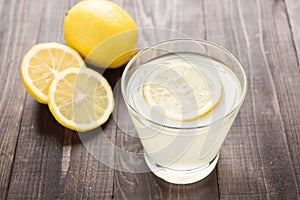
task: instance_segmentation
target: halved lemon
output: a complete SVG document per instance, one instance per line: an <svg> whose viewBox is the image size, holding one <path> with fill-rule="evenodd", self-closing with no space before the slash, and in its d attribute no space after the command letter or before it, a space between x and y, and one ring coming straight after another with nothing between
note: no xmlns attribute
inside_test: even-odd
<svg viewBox="0 0 300 200"><path fill-rule="evenodd" d="M48 101L48 93L49 87L55 75L64 70L71 67L81 67L85 66L84 62L78 53L74 50L67 46L61 44L55 43L42 43L34 46L27 52L23 59L21 67L21 74L24 85L27 90L38 102L46 104Z"/></svg>
<svg viewBox="0 0 300 200"><path fill-rule="evenodd" d="M88 68L70 68L56 75L50 86L48 95L49 99L48 105L51 112L57 121L62 125L70 129L82 132L96 128L106 122L112 112L114 105L112 90L106 79L100 74L95 71Z"/></svg>
<svg viewBox="0 0 300 200"><path fill-rule="evenodd" d="M158 66L151 71L146 78L143 88L143 95L148 105L160 114L165 116L169 119L187 121L191 121L204 116L214 109L219 103L222 97L222 88L220 82L207 70L201 69L191 63L185 62L179 62L177 63L170 63Z"/></svg>

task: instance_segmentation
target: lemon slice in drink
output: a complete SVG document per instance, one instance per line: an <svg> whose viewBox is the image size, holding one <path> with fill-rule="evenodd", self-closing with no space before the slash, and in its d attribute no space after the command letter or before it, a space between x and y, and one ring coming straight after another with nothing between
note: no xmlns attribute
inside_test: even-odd
<svg viewBox="0 0 300 200"><path fill-rule="evenodd" d="M21 67L21 74L24 85L27 90L38 102L46 104L48 101L48 93L49 87L52 81L56 74L70 67L84 67L84 62L78 53L74 50L67 46L61 44L55 43L44 43L42 44L38 44L32 47L26 54L23 59Z"/></svg>
<svg viewBox="0 0 300 200"><path fill-rule="evenodd" d="M143 94L148 105L160 114L165 116L169 119L187 121L191 121L204 116L214 109L219 103L222 97L222 88L220 82L208 71L203 69L199 69L191 63L183 62L178 62L159 66L151 71L146 78L143 88Z"/></svg>
<svg viewBox="0 0 300 200"><path fill-rule="evenodd" d="M112 112L114 104L113 96L111 88L106 79L100 74L95 71L88 68L70 68L56 75L49 89L49 109L57 121L64 126L70 129L84 132L95 128L106 122Z"/></svg>

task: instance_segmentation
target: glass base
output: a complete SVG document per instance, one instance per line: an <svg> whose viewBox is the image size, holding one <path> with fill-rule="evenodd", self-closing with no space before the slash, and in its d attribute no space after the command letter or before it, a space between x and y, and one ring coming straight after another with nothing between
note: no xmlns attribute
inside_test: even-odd
<svg viewBox="0 0 300 200"><path fill-rule="evenodd" d="M189 184L194 183L203 179L209 175L214 169L217 163L219 158L219 154L208 164L204 166L191 170L181 171L183 170L175 170L163 167L159 165L152 161L146 153L144 153L144 157L147 165L154 174L159 177L168 182L175 184Z"/></svg>

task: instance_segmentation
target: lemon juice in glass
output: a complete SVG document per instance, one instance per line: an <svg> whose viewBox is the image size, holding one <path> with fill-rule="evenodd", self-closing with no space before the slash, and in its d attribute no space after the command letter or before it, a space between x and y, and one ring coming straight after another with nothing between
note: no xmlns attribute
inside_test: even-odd
<svg viewBox="0 0 300 200"><path fill-rule="evenodd" d="M162 42L140 51L128 64L123 74L121 83L123 97L143 146L146 164L155 175L171 183L180 184L188 184L201 180L210 174L217 164L220 149L229 130L245 98L247 87L247 80L243 68L231 53L219 46L205 41L190 39L177 39Z"/></svg>

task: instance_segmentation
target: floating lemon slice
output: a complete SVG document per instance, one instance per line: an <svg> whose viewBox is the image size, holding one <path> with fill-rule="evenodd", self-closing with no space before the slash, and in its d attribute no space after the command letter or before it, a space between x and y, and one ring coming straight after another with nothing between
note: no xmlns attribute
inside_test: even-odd
<svg viewBox="0 0 300 200"><path fill-rule="evenodd" d="M38 102L46 104L48 101L48 93L49 87L52 81L56 74L68 68L73 67L84 67L84 62L78 53L74 50L67 46L61 44L55 43L44 43L42 44L38 44L32 47L26 54L23 59L21 69L21 75L26 89Z"/></svg>
<svg viewBox="0 0 300 200"><path fill-rule="evenodd" d="M96 128L106 122L112 112L114 104L113 96L111 88L106 79L100 74L93 70L86 68L70 68L56 75L49 89L49 109L58 122L67 128L83 132Z"/></svg>
<svg viewBox="0 0 300 200"><path fill-rule="evenodd" d="M191 63L183 62L178 62L159 66L152 70L146 78L143 88L143 94L146 101L150 107L160 114L174 120L191 121L206 115L218 105L222 98L222 88L220 82L208 71L203 69L199 69Z"/></svg>

